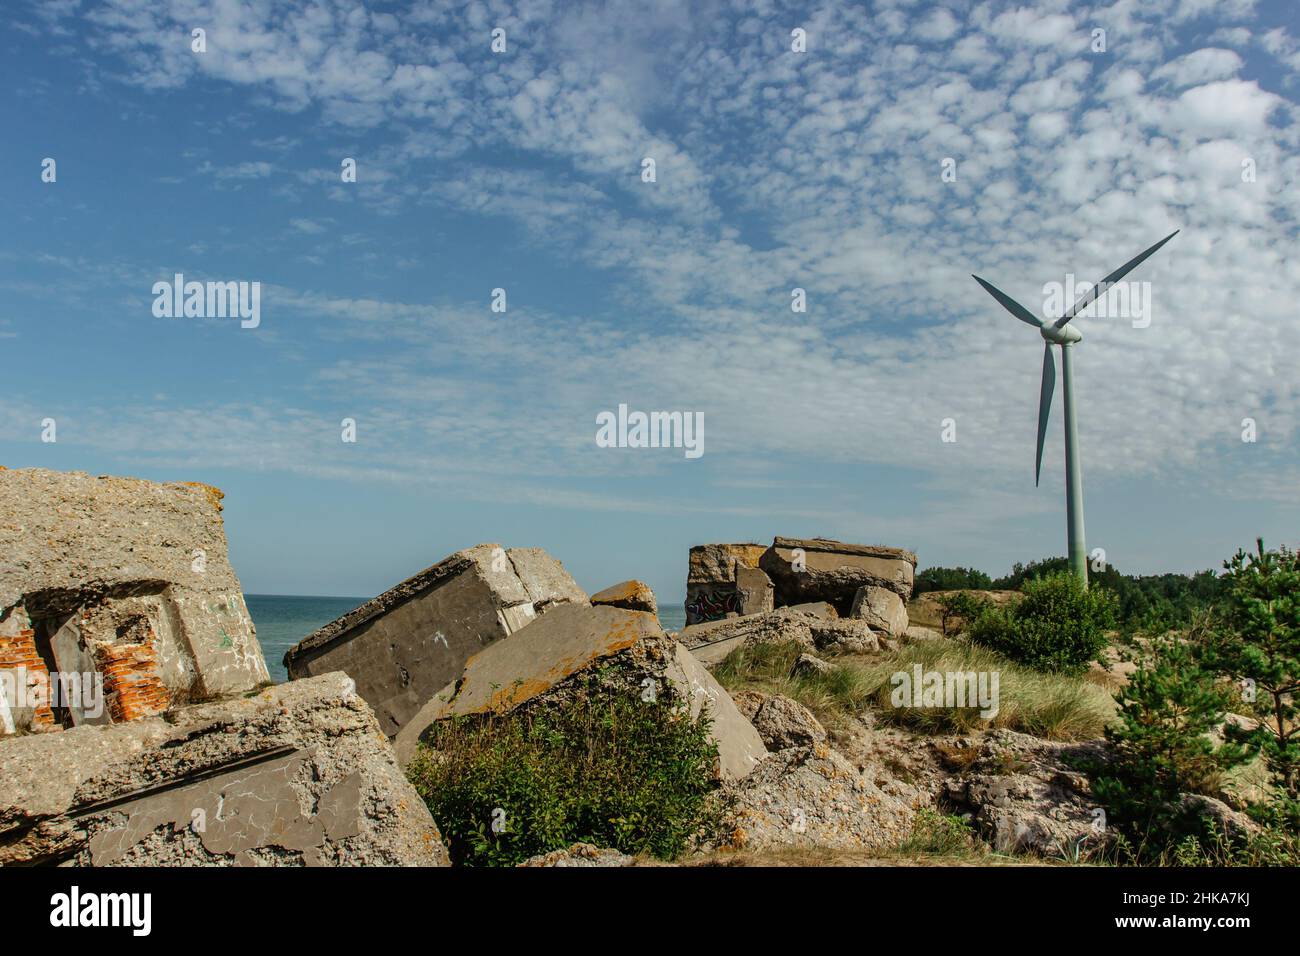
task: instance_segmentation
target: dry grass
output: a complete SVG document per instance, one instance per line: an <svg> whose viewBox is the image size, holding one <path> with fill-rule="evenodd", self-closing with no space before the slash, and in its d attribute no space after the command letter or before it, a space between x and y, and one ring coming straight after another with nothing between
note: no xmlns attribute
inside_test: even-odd
<svg viewBox="0 0 1300 956"><path fill-rule="evenodd" d="M846 729L848 720L870 705L874 692L862 670L849 664L849 657L835 659L835 667L828 673L791 673L794 663L806 648L796 642L758 644L736 649L714 668L714 677L731 693L751 689L791 697L810 709L831 732Z"/></svg>
<svg viewBox="0 0 1300 956"><path fill-rule="evenodd" d="M753 689L790 696L811 709L832 732L845 727L849 719L871 707L885 720L919 731L938 734L961 733L977 729L1006 728L1053 740L1071 741L1098 738L1117 707L1107 691L1084 678L1041 673L1006 661L994 652L959 641L931 640L910 643L895 651L869 655L848 655L830 658L834 670L826 674L790 674L791 666L804 649L796 643L758 645L733 651L713 672L730 692ZM895 708L890 701L893 674L912 671L918 663L923 671L999 673L999 713L986 720L974 708Z"/></svg>

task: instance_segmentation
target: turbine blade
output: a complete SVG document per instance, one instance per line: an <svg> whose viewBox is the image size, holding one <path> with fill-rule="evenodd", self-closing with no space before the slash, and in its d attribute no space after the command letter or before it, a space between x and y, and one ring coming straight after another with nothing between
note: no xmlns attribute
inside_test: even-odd
<svg viewBox="0 0 1300 956"><path fill-rule="evenodd" d="M1051 344L1045 342L1040 397L1035 476L1036 488L1039 482L1044 444L1054 392L1055 376L1055 367Z"/></svg>
<svg viewBox="0 0 1300 956"><path fill-rule="evenodd" d="M976 281L1014 316L1024 322L1033 326L1037 329L1042 327L1044 323L1026 308L978 276L971 275Z"/></svg>
<svg viewBox="0 0 1300 956"><path fill-rule="evenodd" d="M1135 257L1097 283L1068 310L1063 317L1055 322L1055 327L1060 328L1070 321L1075 315L1098 297L1099 293L1105 292L1107 287L1112 283L1117 282L1138 265L1153 254L1177 234L1180 230L1174 232Z"/></svg>

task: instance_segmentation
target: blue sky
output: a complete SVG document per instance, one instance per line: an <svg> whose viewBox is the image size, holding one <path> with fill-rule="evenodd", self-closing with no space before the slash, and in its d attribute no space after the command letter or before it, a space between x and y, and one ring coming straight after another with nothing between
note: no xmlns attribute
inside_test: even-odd
<svg viewBox="0 0 1300 956"><path fill-rule="evenodd" d="M0 201L8 226L0 236L0 463L209 482L224 489L232 559L247 592L371 595L456 549L484 541L549 548L590 591L635 575L672 603L683 597L687 547L700 542L819 535L916 548L923 564L967 564L991 571L1064 550L1063 455L1057 399L1039 489L1032 479L1041 342L974 285L977 272L1032 308L1047 281L1095 280L1173 229L1183 232L1131 277L1151 283L1151 325L1085 317L1076 361L1089 545L1130 573L1209 568L1256 536L1294 543L1300 503L1297 428L1300 14L1291 2L729 4L401 3L52 0L4 5ZM152 285L179 272L189 279L262 283L261 322L154 317ZM618 407L703 413L706 452L596 447L596 415ZM357 442L341 442L341 419L357 420ZM357 182L340 181L343 158L357 159ZM790 311L793 288L806 289L807 313ZM43 419L57 421L57 443L41 442ZM507 312L490 311L494 288L506 289ZM41 182L43 158L56 159L57 181ZM656 159L656 183L641 181L643 158ZM1245 417L1257 421L1258 441L1240 440ZM806 30L807 52L791 52L793 29ZM206 53L191 51L193 28L206 30ZM493 29L505 30L506 52L491 52Z"/></svg>

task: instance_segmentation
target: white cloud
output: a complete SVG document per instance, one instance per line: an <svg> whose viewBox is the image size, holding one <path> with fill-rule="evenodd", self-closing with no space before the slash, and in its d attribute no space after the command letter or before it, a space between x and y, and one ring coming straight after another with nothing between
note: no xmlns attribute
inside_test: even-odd
<svg viewBox="0 0 1300 956"><path fill-rule="evenodd" d="M625 396L646 406L703 409L719 460L793 458L914 468L935 479L1024 479L1033 451L1039 343L969 279L976 271L1032 307L1044 282L1069 273L1096 279L1174 227L1184 232L1134 277L1151 282L1157 311L1149 330L1114 321L1086 321L1077 366L1088 399L1081 424L1091 475L1123 478L1204 474L1242 415L1268 408L1267 447L1283 454L1296 434L1300 394L1277 357L1289 354L1300 275L1293 249L1300 204L1297 128L1291 99L1237 76L1243 60L1227 48L1176 52L1165 19L1175 6L1115 5L1109 59L1088 53L1088 21L1061 13L1061 4L988 4L970 10L960 36L951 17L828 6L809 20L810 53L788 53L789 27L751 14L667 11L640 36L618 9L595 11L590 34L547 6L422 10L394 23L346 4L219 6L207 61L166 44L190 6L113 0L98 17L100 47L121 57L133 82L149 88L221 80L337 134L363 129L390 147L363 162L356 191L339 190L336 169L298 170L296 187L398 213L417 203L520 223L527 241L608 281L626 316L549 315L522 305L502 324L478 304L396 300L274 289L266 303L319 320L319 335L362 340L379 350L371 361L337 360L306 388L346 388L378 427L372 469L387 475L418 476L447 441L464 453L431 467L448 481L473 475L497 490L516 473L577 476L663 466L590 455L594 414ZM336 459L308 437L323 425L289 412L266 432L292 454L241 428L245 461L302 461L326 471ZM459 397L472 379L476 398L434 423L421 413L432 397ZM204 170L226 179L267 177L272 164L254 161ZM506 23L516 54L489 60L485 29ZM791 287L808 289L810 313L789 313ZM960 442L940 443L938 421L957 417ZM640 160L656 157L660 182L640 183ZM292 219L297 232L320 233L322 215ZM1268 47L1289 56L1290 36L1270 33ZM957 159L957 181L941 181L941 160ZM1258 181L1242 181L1243 158L1256 160ZM1059 471L1060 443L1052 443L1046 466Z"/></svg>
<svg viewBox="0 0 1300 956"><path fill-rule="evenodd" d="M1223 132L1261 133L1271 114L1282 105L1283 101L1279 96L1264 90L1254 81L1226 80L1193 87L1180 95L1173 109L1183 135L1202 136L1214 135Z"/></svg>
<svg viewBox="0 0 1300 956"><path fill-rule="evenodd" d="M1193 86L1234 76L1244 66L1241 57L1231 50L1216 48L1204 48L1171 61L1153 72L1152 78L1167 80L1177 87Z"/></svg>
<svg viewBox="0 0 1300 956"><path fill-rule="evenodd" d="M291 218L290 225L298 232L309 235L316 235L325 232L328 227L326 223L321 221L308 218Z"/></svg>
<svg viewBox="0 0 1300 956"><path fill-rule="evenodd" d="M214 176L219 180L252 180L266 178L274 172L274 165L264 161L247 161L224 166L218 166L206 160L196 171L201 174L209 174Z"/></svg>
<svg viewBox="0 0 1300 956"><path fill-rule="evenodd" d="M1026 43L1037 46L1053 46L1061 43L1075 31L1075 20L1068 15L1051 13L1040 13L1029 7L1020 7L1003 13L994 18L990 26L991 32L1005 43L1014 44ZM1080 35L1079 49L1084 49L1084 41Z"/></svg>
<svg viewBox="0 0 1300 956"><path fill-rule="evenodd" d="M944 41L952 38L959 31L960 23L949 10L937 8L916 27L915 33L919 38L929 41Z"/></svg>

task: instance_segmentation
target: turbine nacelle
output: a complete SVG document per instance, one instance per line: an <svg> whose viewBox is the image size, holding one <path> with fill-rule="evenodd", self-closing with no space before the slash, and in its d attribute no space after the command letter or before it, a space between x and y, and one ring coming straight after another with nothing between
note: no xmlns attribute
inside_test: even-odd
<svg viewBox="0 0 1300 956"><path fill-rule="evenodd" d="M1071 324L1067 324L1059 328L1051 324L1044 324L1040 329L1040 333L1044 340L1050 344L1065 345L1077 343L1082 341L1082 334Z"/></svg>

